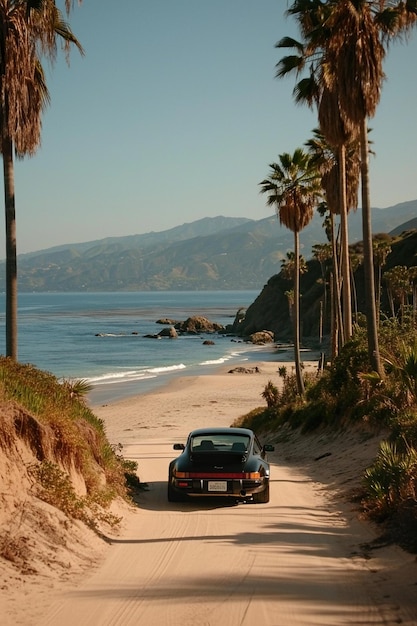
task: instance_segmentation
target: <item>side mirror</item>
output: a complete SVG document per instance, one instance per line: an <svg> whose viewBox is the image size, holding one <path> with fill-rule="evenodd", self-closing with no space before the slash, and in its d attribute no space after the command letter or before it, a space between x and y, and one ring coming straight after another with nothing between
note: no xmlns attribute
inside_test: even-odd
<svg viewBox="0 0 417 626"><path fill-rule="evenodd" d="M275 446L271 444L265 444L263 447L263 451L266 452L273 452L275 450Z"/></svg>
<svg viewBox="0 0 417 626"><path fill-rule="evenodd" d="M177 443L173 445L173 449L176 450L183 450L185 449L185 445L181 443Z"/></svg>

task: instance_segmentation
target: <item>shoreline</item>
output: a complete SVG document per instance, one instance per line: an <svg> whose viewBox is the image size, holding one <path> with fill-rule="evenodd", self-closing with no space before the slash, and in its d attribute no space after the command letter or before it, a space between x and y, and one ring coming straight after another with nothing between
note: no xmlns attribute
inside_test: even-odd
<svg viewBox="0 0 417 626"><path fill-rule="evenodd" d="M277 371L282 366L294 368L293 361L260 361L254 361L224 365L210 373L199 375L177 376L158 388L144 393L127 396L119 400L91 407L97 417L103 420L108 438L112 445L131 446L139 440L150 439L158 432L164 432L169 439L174 436L186 437L189 431L195 428L205 426L230 426L233 421L259 407L267 405L261 394L270 379L278 388L283 383ZM317 371L317 360L304 361L304 372L313 372Z"/></svg>
<svg viewBox="0 0 417 626"><path fill-rule="evenodd" d="M253 361L269 361L274 362L274 358L278 355L276 344L260 346L253 346L254 349L221 358L217 361L208 361L183 368L162 370L152 375L131 380L121 380L117 382L109 382L102 384L96 384L88 395L89 405L94 408L104 403L116 403L137 396L152 393L157 393L164 388L169 386L178 379L199 376L208 376L215 375L236 367L250 366ZM288 352L289 363L292 359L293 353L292 349L280 355L280 360L286 360L285 356Z"/></svg>
<svg viewBox="0 0 417 626"><path fill-rule="evenodd" d="M262 363L266 366L276 366L276 372L280 366L294 367L293 348L275 343L271 345L256 346L254 350L242 353L216 363L204 363L188 368L171 371L135 380L95 385L88 395L87 400L88 404L93 411L104 404L116 404L135 397L156 393L162 393L164 389L179 380L197 377L208 377L226 373L230 370L240 367L249 369ZM318 363L321 352L307 349L302 353L307 357L303 364Z"/></svg>

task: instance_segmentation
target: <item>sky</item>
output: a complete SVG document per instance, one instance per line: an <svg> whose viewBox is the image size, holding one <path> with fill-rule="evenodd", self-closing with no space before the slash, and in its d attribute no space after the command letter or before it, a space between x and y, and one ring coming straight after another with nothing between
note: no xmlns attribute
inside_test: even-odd
<svg viewBox="0 0 417 626"><path fill-rule="evenodd" d="M299 36L294 18L285 16L288 0L122 0L116 1L84 0L79 7L76 2L68 21L85 50L84 58L74 48L68 67L61 52L54 66L44 65L52 102L43 115L42 145L34 157L15 162L15 181L18 254L60 245L164 230L196 220L220 215L260 220L271 214L258 183L269 175L269 164L278 160L278 155L303 146L317 125L316 112L294 104L292 93L296 78L275 79L276 64L288 52L274 46L283 36ZM384 67L387 76L377 114L371 121L374 156L371 160L371 206L383 208L417 198L417 133L416 112L417 92L416 67L417 37L415 33L407 42L391 46ZM0 231L0 258L4 258L4 223Z"/></svg>

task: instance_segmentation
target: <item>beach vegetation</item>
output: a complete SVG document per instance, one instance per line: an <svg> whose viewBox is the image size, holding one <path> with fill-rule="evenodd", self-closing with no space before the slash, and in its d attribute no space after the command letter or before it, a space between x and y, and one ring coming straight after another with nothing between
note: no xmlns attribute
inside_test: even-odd
<svg viewBox="0 0 417 626"><path fill-rule="evenodd" d="M76 398L80 401L85 400L87 395L92 391L93 385L84 379L64 379L60 382L68 392L71 398Z"/></svg>
<svg viewBox="0 0 417 626"><path fill-rule="evenodd" d="M31 487L31 493L59 509L71 518L80 520L95 530L104 522L114 527L120 520L110 510L112 502L119 498L129 501L132 494L129 486L139 482L136 462L124 459L121 446L113 446L108 442L103 423L86 404L84 393L88 386L85 381L80 381L79 389L76 381L60 381L53 375L27 364L21 364L8 357L0 357L0 402L2 415L0 421L0 448L6 455L12 448L24 446L27 450L24 457L32 460L25 464L23 470Z"/></svg>
<svg viewBox="0 0 417 626"><path fill-rule="evenodd" d="M370 508L373 518L384 518L391 514L396 512L397 508L405 503L416 502L417 476L417 449L406 441L400 446L395 442L384 440L380 443L378 455L371 467L367 468L364 475L364 484L366 488L367 497L366 504Z"/></svg>
<svg viewBox="0 0 417 626"><path fill-rule="evenodd" d="M385 365L384 378L369 367L366 325L355 325L352 337L341 349L337 357L326 365L322 373L305 375L306 389L303 401L298 396L293 373L276 382L280 392L271 394L275 381L269 382L262 396L267 402L267 407L252 412L236 421L236 425L255 429L259 433L268 433L268 438L275 435L277 440L289 430L297 430L303 434L328 430L339 432L357 429L370 433L381 433L383 437L378 455L364 474L360 496L363 510L368 516L387 524L394 536L396 524L403 527L401 541L416 551L417 545L413 538L417 525L417 328L411 308L399 318L381 319L379 330L382 359Z"/></svg>
<svg viewBox="0 0 417 626"><path fill-rule="evenodd" d="M122 519L107 509L112 498L111 489L106 493L103 489L93 497L77 495L69 474L56 463L44 459L42 462L29 465L27 469L33 484L32 490L37 497L65 513L68 517L81 521L94 530L98 530L101 522L105 523L112 527L117 526Z"/></svg>
<svg viewBox="0 0 417 626"><path fill-rule="evenodd" d="M265 386L264 390L261 395L265 400L269 408L277 405L279 398L279 389L272 381L268 381L267 385Z"/></svg>

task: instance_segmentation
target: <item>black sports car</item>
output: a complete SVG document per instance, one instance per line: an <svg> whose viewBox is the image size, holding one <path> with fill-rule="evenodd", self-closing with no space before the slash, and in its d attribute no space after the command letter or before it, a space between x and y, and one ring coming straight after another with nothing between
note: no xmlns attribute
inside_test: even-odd
<svg viewBox="0 0 417 626"><path fill-rule="evenodd" d="M186 496L222 496L246 500L250 499L256 503L267 503L269 499L269 484L270 468L265 453L275 450L273 445L261 445L252 430L243 428L206 428L192 431L188 436L187 444L179 443L173 445L175 450L182 450L180 456L170 462L168 482L168 500L172 502L184 500Z"/></svg>

